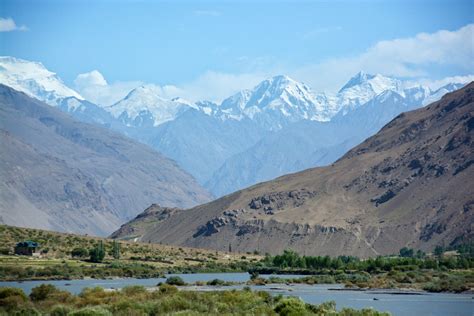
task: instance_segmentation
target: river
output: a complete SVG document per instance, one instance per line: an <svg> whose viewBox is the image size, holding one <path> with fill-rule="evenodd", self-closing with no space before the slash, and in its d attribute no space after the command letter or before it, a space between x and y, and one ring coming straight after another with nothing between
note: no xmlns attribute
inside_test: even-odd
<svg viewBox="0 0 474 316"><path fill-rule="evenodd" d="M371 307L380 311L386 311L397 316L423 315L442 316L447 315L472 316L474 311L474 301L471 294L431 293L422 292L412 293L405 293L385 291L356 291L344 290L342 285L333 284L325 285L311 285L297 284L293 285L275 284L262 286L252 286L252 290L263 290L275 295L280 294L298 296L306 302L316 304L332 300L336 302L338 309L345 307L350 307L358 309ZM160 282L164 282L166 278L138 279L128 278L126 279L108 279L100 280L96 279L51 281L0 282L0 287L9 286L22 288L28 295L31 289L43 283L52 284L59 288L77 294L81 292L84 287L100 287L117 289L130 285L142 285L146 287L154 287ZM244 282L249 280L250 275L246 273L199 273L195 274L171 274L166 276L180 276L186 283L193 283L197 281L209 281L217 278L225 281ZM216 287L198 287L199 290L206 290L242 288L244 286ZM294 275L282 275L278 277L287 278L299 277ZM264 277L270 276L260 275Z"/></svg>

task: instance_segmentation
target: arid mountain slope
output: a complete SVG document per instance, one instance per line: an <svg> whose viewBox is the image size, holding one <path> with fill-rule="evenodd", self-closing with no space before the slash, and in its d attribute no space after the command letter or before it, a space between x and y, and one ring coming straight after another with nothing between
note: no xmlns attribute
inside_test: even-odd
<svg viewBox="0 0 474 316"><path fill-rule="evenodd" d="M160 218L139 236L140 240L223 250L231 245L234 250L245 251L258 250L263 253L277 253L289 247L307 255L355 255L363 257L394 253L405 246L431 251L434 246L461 243L473 238L474 215L474 145L473 141L474 119L474 82L465 87L447 95L441 100L421 109L401 114L384 127L379 132L348 152L340 159L330 166L311 169L289 175L239 191L207 204L187 210L176 211L168 217ZM126 234L115 234L120 238L126 238Z"/></svg>
<svg viewBox="0 0 474 316"><path fill-rule="evenodd" d="M103 235L109 234L153 202L157 202L173 206L190 207L210 200L210 196L190 175L183 171L172 161L144 145L106 129L79 122L55 108L29 97L6 86L0 85L0 140L2 149L0 153L0 223L70 232Z"/></svg>

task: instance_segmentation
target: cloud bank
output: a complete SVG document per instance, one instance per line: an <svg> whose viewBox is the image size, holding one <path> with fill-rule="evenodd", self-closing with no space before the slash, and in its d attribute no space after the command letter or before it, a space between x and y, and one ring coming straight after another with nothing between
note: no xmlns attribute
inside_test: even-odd
<svg viewBox="0 0 474 316"><path fill-rule="evenodd" d="M215 71L208 71L189 82L161 86L155 85L161 96L167 98L182 97L191 101L206 100L217 102L243 89L251 88L264 79L277 74L287 74L295 79L306 83L316 92L324 91L333 92L338 90L348 79L361 70L370 73L380 73L386 75L411 79L415 83L423 83L435 89L449 81L465 82L474 79L471 75L432 80L433 74L431 70L436 67L454 67L462 70L466 73L471 73L474 68L474 24L470 24L454 31L441 30L434 33L421 33L409 38L403 38L381 41L368 48L363 52L357 55L330 59L294 68L289 68L276 65L266 65L266 71L259 66L253 71L246 66L246 73L227 73ZM125 97L130 90L144 84L143 82L116 82L109 85L99 71L95 70L88 73L80 74L75 81L76 89L86 98L101 105L109 105ZM248 59L247 64L262 65Z"/></svg>
<svg viewBox="0 0 474 316"><path fill-rule="evenodd" d="M21 26L17 26L15 22L12 18L0 18L0 32L22 31L27 31L28 29L27 27L23 25Z"/></svg>
<svg viewBox="0 0 474 316"><path fill-rule="evenodd" d="M379 73L392 76L414 78L430 77L431 73L430 68L441 66L453 66L471 72L474 68L474 24L469 24L455 31L440 30L434 33L420 33L413 37L381 41L370 47L364 52L358 55L349 57L329 59L319 63L311 64L289 72L294 77L307 83L318 91L336 90L343 85L345 81L355 73L362 70L368 73Z"/></svg>

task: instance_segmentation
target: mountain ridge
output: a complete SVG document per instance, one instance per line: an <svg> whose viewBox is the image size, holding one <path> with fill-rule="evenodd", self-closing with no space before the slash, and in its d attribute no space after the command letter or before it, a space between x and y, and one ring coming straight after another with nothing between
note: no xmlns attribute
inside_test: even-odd
<svg viewBox="0 0 474 316"><path fill-rule="evenodd" d="M0 154L1 191L0 206L0 219L2 223L99 235L106 235L117 228L124 221L134 217L144 207L155 202L178 206L190 206L210 200L210 196L189 174L181 170L174 161L168 159L146 146L113 131L77 121L61 111L12 88L0 84L0 138L3 150Z"/></svg>
<svg viewBox="0 0 474 316"><path fill-rule="evenodd" d="M428 251L439 245L447 246L471 241L474 237L472 230L474 203L473 163L474 159L474 81L460 90L448 94L439 101L422 108L402 113L385 125L380 131L349 151L335 162L326 167L312 168L249 187L195 208L179 211L149 227L141 236L135 237L140 240L221 250L230 246L237 251L254 251L277 253L289 248L308 255L353 255L364 257L395 253L404 246Z"/></svg>
<svg viewBox="0 0 474 316"><path fill-rule="evenodd" d="M283 75L267 78L251 89L240 91L217 104L209 101L190 102L181 98L164 99L160 95L161 88L151 85L140 86L129 93L126 97L112 105L97 105L73 96L62 97L51 101L47 98L52 94L45 90L39 96L81 121L96 124L119 132L151 147L177 162L182 168L193 176L217 197L253 184L274 178L286 173L333 162L346 150L377 131L386 123L402 111L420 107L437 100L443 95L462 85L459 78L434 91L425 86L377 74L368 74L361 72L354 76L336 93L315 93L306 85ZM286 157L279 166L263 154L264 150L276 157ZM18 84L35 78L24 74ZM0 67L0 83L8 71ZM323 142L330 133L335 141ZM309 148L310 155L302 148L303 144ZM289 150L289 144L294 144L296 150ZM240 172L244 166L246 172ZM325 126L326 130L319 128Z"/></svg>

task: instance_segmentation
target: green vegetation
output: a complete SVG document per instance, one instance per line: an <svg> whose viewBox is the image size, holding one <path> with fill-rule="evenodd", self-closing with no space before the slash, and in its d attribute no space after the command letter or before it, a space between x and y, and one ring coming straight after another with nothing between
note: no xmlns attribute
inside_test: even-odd
<svg viewBox="0 0 474 316"><path fill-rule="evenodd" d="M397 257L385 257L381 256L364 260L355 257L347 256L341 256L332 258L328 256L299 256L296 252L289 250L285 250L283 254L274 256L267 256L264 260L265 266L278 268L282 270L288 270L301 269L300 272L309 271L319 271L323 269L364 271L369 273L386 271L390 271L396 269L402 270L425 269L443 270L444 269L469 269L474 268L474 258L467 256L455 256L439 258L418 258L413 255L413 250L409 251L402 249L403 256Z"/></svg>
<svg viewBox="0 0 474 316"><path fill-rule="evenodd" d="M407 248L402 248L398 256L381 256L376 258L364 259L348 256L331 257L327 256L301 256L289 249L279 255L262 257L250 253L244 254L219 252L199 249L119 241L107 239L56 233L41 230L20 228L0 225L0 243L2 247L0 254L0 280L65 279L127 277L145 278L160 277L167 273L248 272L252 274L250 284L285 283L305 283L309 284L334 283L346 284L347 288L409 288L437 292L442 291L461 292L474 287L474 247L472 243L451 247L437 247L434 255L427 254ZM31 240L41 243L42 250L48 249L41 258L11 255L13 248L18 241ZM265 280L259 277L258 273L265 274L302 274L308 277L288 280L275 277ZM220 286L231 284L220 280L214 280L206 284Z"/></svg>
<svg viewBox="0 0 474 316"><path fill-rule="evenodd" d="M2 247L0 251L0 280L57 279L74 279L88 277L97 278L120 277L135 277L140 278L159 277L166 273L226 272L245 272L263 257L255 255L248 255L242 260L242 254L236 253L231 254L223 252L155 244L120 241L109 239L59 233L41 230L0 225L0 243ZM13 255L13 250L17 242L28 240L37 241L41 246L41 258Z"/></svg>
<svg viewBox="0 0 474 316"><path fill-rule="evenodd" d="M166 284L180 286L182 286L186 284L182 278L178 276L170 276L172 277L168 277L166 281Z"/></svg>
<svg viewBox="0 0 474 316"><path fill-rule="evenodd" d="M105 256L105 251L104 247L103 242L101 239L96 246L90 250L90 261L96 263L100 263L104 260ZM115 240L114 243L115 245Z"/></svg>
<svg viewBox="0 0 474 316"><path fill-rule="evenodd" d="M76 258L84 258L88 256L89 252L85 248L81 248L77 247L79 248L74 248L71 252L71 257Z"/></svg>
<svg viewBox="0 0 474 316"><path fill-rule="evenodd" d="M24 264L16 265L0 265L0 276L5 280L31 280L64 279L81 279L85 277L103 279L113 277L123 277L152 278L163 277L163 272L150 265L142 263L128 263L114 262L103 264L79 264L81 263L72 264L69 262L55 264L42 266L38 267Z"/></svg>
<svg viewBox="0 0 474 316"><path fill-rule="evenodd" d="M115 240L113 241L112 254L112 255L114 259L119 260L120 258L120 243Z"/></svg>
<svg viewBox="0 0 474 316"><path fill-rule="evenodd" d="M441 255L436 257L429 258L408 248L402 248L399 257L392 256L372 258L364 260L355 257L341 256L334 258L327 256L299 256L295 251L287 250L282 254L274 256L266 256L259 267L249 270L252 274L251 283L259 285L271 283L292 283L321 284L343 283L349 288L408 288L438 292L442 291L457 292L462 292L474 287L474 258L466 251L456 256ZM267 280L258 277L258 273L269 274L301 274L309 276L303 278L291 279L272 277ZM465 247L461 249L472 249Z"/></svg>
<svg viewBox="0 0 474 316"><path fill-rule="evenodd" d="M240 290L203 292L189 291L178 291L176 287L164 283L155 291L147 291L144 287L138 286L126 287L119 291L106 291L101 288L86 288L78 295L73 295L68 292L59 290L53 286L42 286L35 288L29 298L19 289L9 288L0 288L0 315L142 315L286 315L357 315L371 316L388 314L375 311L371 309L357 310L345 308L337 312L335 302L329 302L318 305L308 304L297 298L293 297L272 296L266 292L253 292L249 289Z"/></svg>
<svg viewBox="0 0 474 316"><path fill-rule="evenodd" d="M205 283L207 284L205 285L212 286L228 286L238 284L237 282L226 281L219 279L214 279Z"/></svg>

